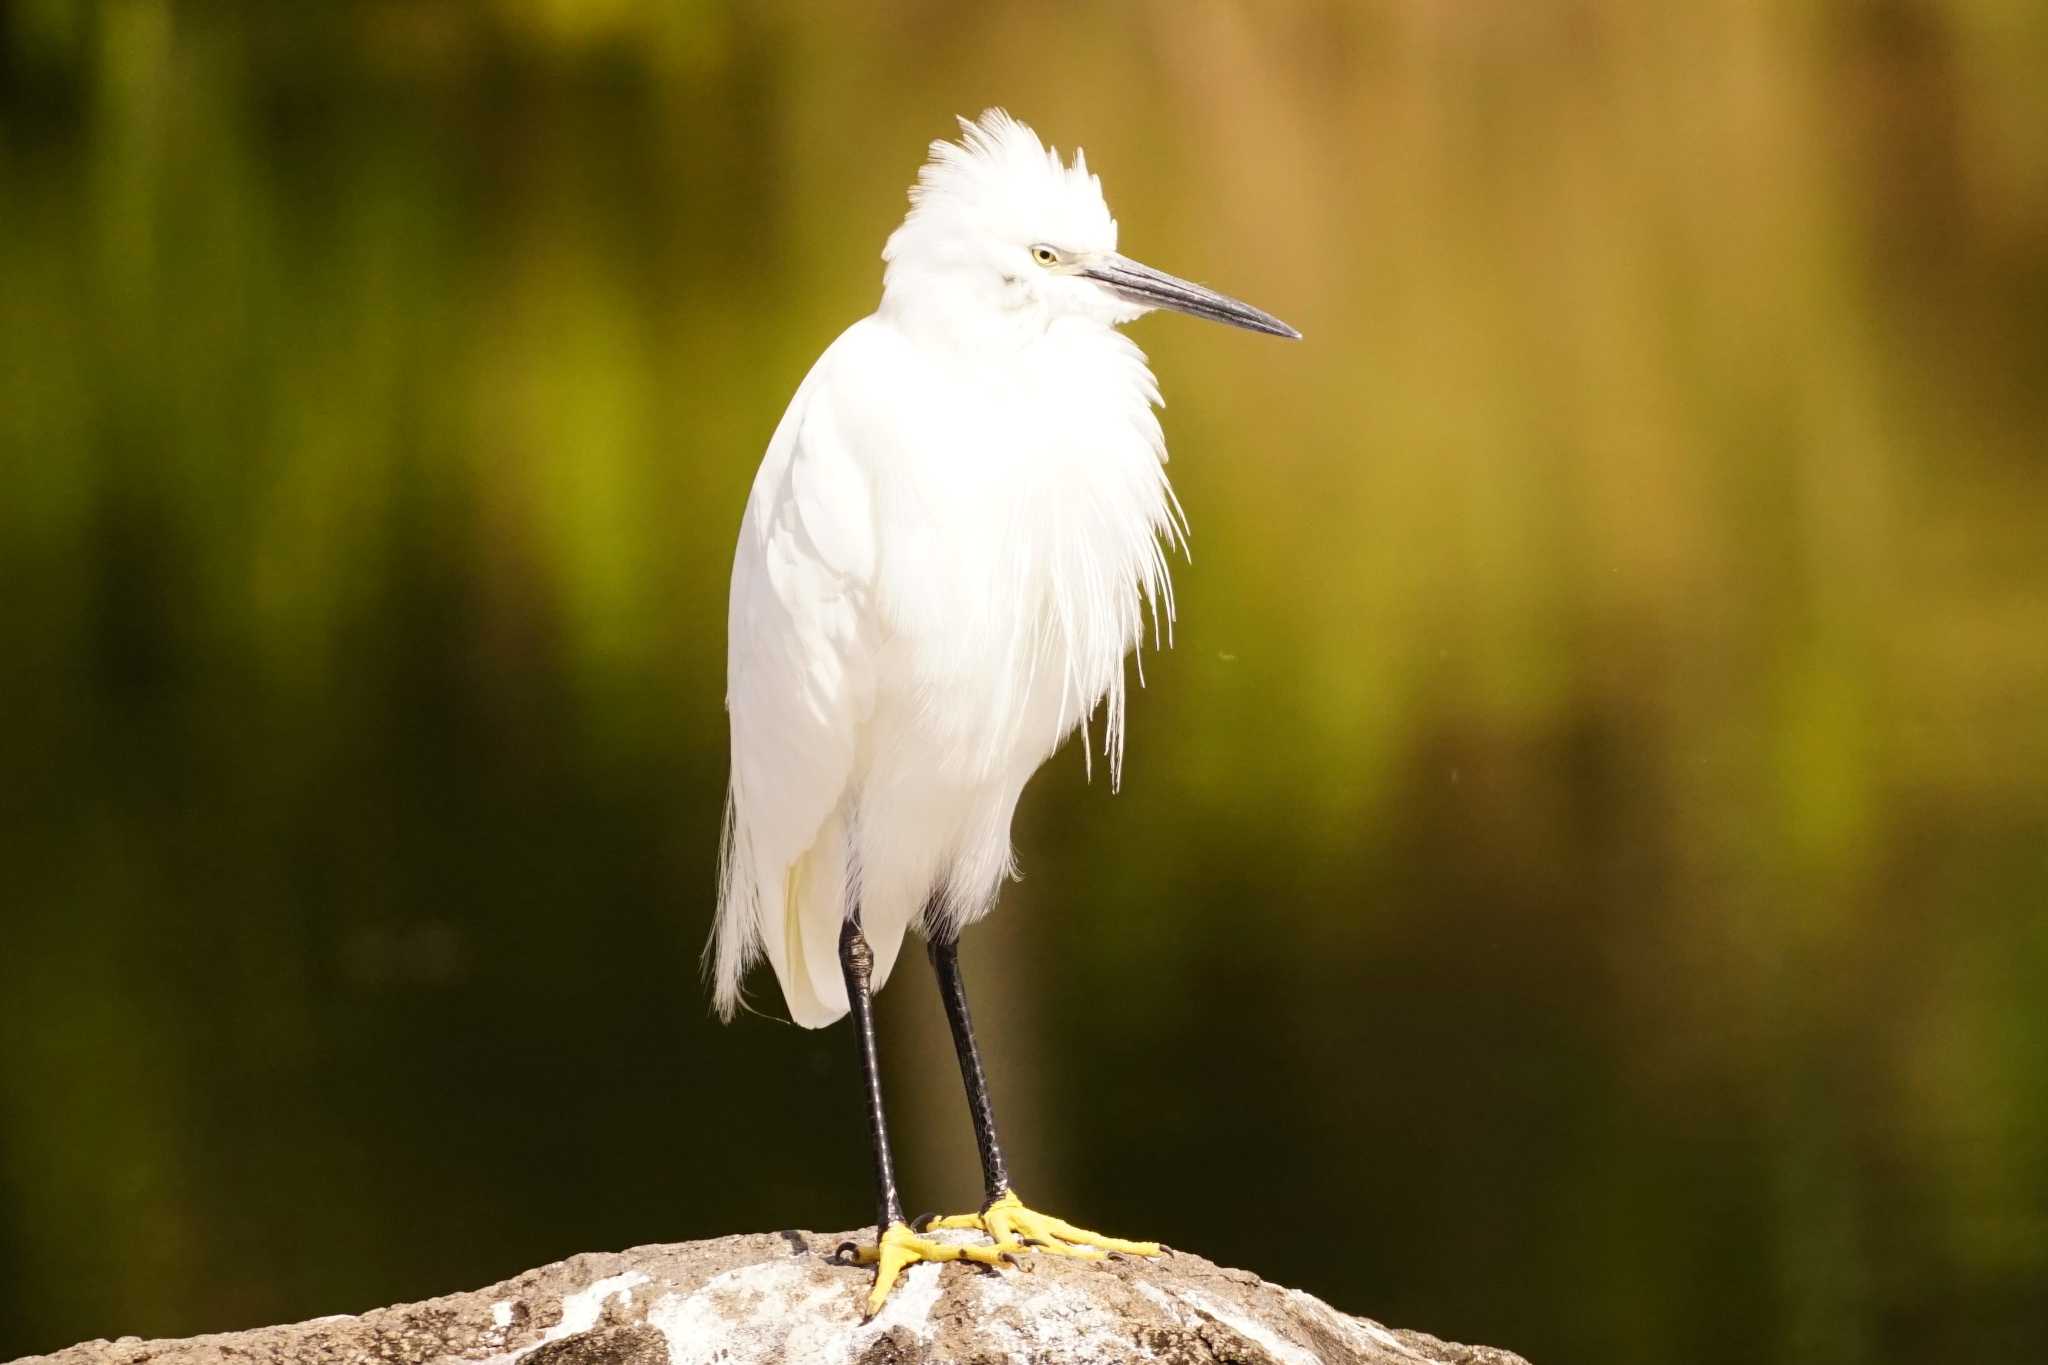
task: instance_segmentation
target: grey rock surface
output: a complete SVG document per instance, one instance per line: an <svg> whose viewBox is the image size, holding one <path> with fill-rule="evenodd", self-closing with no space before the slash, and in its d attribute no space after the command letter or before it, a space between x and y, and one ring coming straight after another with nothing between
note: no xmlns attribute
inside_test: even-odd
<svg viewBox="0 0 2048 1365"><path fill-rule="evenodd" d="M20 1365L216 1365L473 1362L483 1365L982 1365L1110 1365L1133 1361L1171 1365L1335 1365L1340 1362L1526 1365L1507 1351L1453 1344L1345 1314L1310 1296L1181 1252L1157 1259L1089 1263L1039 1256L1000 1274L963 1263L914 1266L873 1321L860 1320L872 1270L836 1264L830 1253L845 1237L787 1231L577 1256L481 1290L361 1314L182 1340L89 1342Z"/></svg>

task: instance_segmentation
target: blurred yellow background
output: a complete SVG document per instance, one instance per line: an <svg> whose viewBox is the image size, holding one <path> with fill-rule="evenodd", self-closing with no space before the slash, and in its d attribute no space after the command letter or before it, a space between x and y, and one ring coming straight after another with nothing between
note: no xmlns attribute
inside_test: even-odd
<svg viewBox="0 0 2048 1365"><path fill-rule="evenodd" d="M709 925L722 783L725 575L754 463L811 357L878 297L880 251L927 141L999 103L1101 171L1129 253L1279 312L1309 338L1291 347L1172 317L1134 327L1165 387L1174 479L1194 527L1175 649L1147 659L1120 796L1067 752L1031 788L1017 832L1026 879L964 950L1020 1188L1078 1221L1199 1250L1388 1321L1561 1362L2048 1360L2048 10L2011 0L1023 4L349 3L235 6L15 0L0 24L0 1358L100 1334L189 1334L468 1289L576 1251L872 1216L852 1052L845 1032L709 1021L694 958ZM978 1191L970 1133L928 974L908 963L878 1007L909 1204L964 1207Z"/></svg>

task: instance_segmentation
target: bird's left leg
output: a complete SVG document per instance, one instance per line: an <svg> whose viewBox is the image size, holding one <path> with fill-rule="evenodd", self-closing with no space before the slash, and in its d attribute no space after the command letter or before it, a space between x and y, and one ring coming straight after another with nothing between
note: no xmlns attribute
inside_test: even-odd
<svg viewBox="0 0 2048 1365"><path fill-rule="evenodd" d="M865 1309L869 1318L879 1311L894 1283L908 1266L917 1262L963 1260L992 1265L1015 1260L1016 1243L998 1237L996 1245L942 1243L914 1234L905 1220L898 1192L880 1081L878 1051L873 1023L871 987L873 953L862 932L857 908L844 922L839 946L851 1017L861 1061L869 1131L874 1158L878 1203L878 1238L875 1246L861 1247L848 1243L839 1249L853 1251L859 1264L876 1264L876 1277Z"/></svg>
<svg viewBox="0 0 2048 1365"><path fill-rule="evenodd" d="M958 941L934 938L927 946L945 1006L965 1086L985 1180L985 1201L980 1212L928 1220L923 1228L975 1228L986 1232L1001 1246L1019 1243L1045 1252L1082 1259L1099 1259L1110 1253L1155 1256L1162 1252L1158 1243L1130 1241L1096 1233L1027 1208L1011 1188L1006 1163L1000 1147L987 1080L979 1054L958 961Z"/></svg>

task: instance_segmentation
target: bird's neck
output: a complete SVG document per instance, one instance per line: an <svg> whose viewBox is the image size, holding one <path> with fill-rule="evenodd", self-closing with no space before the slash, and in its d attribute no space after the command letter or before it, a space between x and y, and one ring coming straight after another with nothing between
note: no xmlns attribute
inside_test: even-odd
<svg viewBox="0 0 2048 1365"><path fill-rule="evenodd" d="M891 269L887 274L877 314L918 344L946 349L962 355L1001 355L1042 337L1052 318L1042 301L1016 285L982 273Z"/></svg>

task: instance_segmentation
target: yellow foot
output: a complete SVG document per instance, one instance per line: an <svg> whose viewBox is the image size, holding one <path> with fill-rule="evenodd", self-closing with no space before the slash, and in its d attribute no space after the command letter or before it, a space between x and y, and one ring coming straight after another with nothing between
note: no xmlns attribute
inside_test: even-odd
<svg viewBox="0 0 2048 1365"><path fill-rule="evenodd" d="M1159 1256L1162 1249L1158 1243L1129 1241L1093 1232L1026 1208L1015 1194L1007 1190L978 1214L955 1215L931 1220L923 1228L968 1228L986 1232L1000 1249L1015 1249L1019 1244L1043 1252L1080 1259L1098 1260L1109 1254Z"/></svg>
<svg viewBox="0 0 2048 1365"><path fill-rule="evenodd" d="M871 1318L879 1311L904 1269L919 1262L968 1261L992 1267L1017 1261L1015 1253L1023 1249L1012 1241L1006 1245L999 1239L997 1245L959 1244L933 1241L916 1235L904 1223L896 1222L883 1229L877 1245L861 1246L845 1242L839 1252L852 1250L856 1263L877 1265L876 1276L867 1304L866 1316Z"/></svg>

